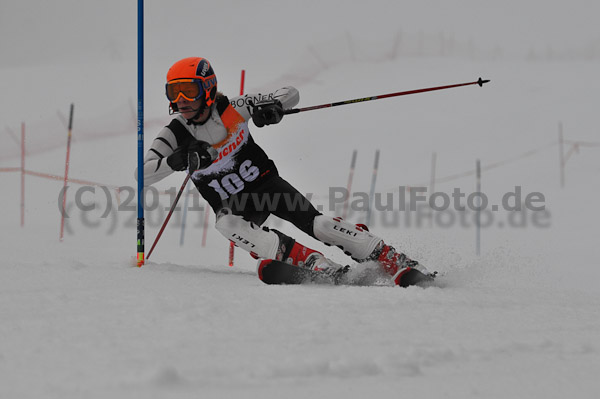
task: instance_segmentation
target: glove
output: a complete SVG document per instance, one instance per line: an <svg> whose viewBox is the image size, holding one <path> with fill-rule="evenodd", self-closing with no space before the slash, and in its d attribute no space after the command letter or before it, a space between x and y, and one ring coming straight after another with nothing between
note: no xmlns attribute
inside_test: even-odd
<svg viewBox="0 0 600 399"><path fill-rule="evenodd" d="M188 158L186 149L183 147L178 147L172 154L167 157L166 161L170 168L175 171L182 171L186 169L188 165Z"/></svg>
<svg viewBox="0 0 600 399"><path fill-rule="evenodd" d="M273 100L256 104L253 108L252 117L254 123L258 128L268 125L279 123L282 119L284 115L284 111L281 102L278 100Z"/></svg>
<svg viewBox="0 0 600 399"><path fill-rule="evenodd" d="M215 159L217 158L218 154L217 150L206 142L197 140L189 144L188 148L187 157L187 163L189 167L190 172L194 172L198 170L204 169L210 166Z"/></svg>

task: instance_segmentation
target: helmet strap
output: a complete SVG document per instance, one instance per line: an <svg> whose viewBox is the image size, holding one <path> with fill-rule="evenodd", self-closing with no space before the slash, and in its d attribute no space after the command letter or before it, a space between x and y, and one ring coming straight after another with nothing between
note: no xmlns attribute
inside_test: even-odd
<svg viewBox="0 0 600 399"><path fill-rule="evenodd" d="M201 114L205 111L206 107L206 101L202 102L200 106L194 115L190 119L186 119L186 123L189 125L203 125L208 119L205 121L200 122L196 122L195 119L199 118ZM169 115L172 115L180 113L180 112L176 103L171 102L169 108Z"/></svg>
<svg viewBox="0 0 600 399"><path fill-rule="evenodd" d="M201 122L196 122L195 119L199 118L206 108L206 105L204 101L200 106L199 108L192 118L188 119L186 119L188 125L202 125L207 121Z"/></svg>

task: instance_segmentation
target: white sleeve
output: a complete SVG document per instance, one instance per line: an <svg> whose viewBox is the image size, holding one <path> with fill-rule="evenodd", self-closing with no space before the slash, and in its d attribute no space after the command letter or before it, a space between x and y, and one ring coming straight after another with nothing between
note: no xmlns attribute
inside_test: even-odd
<svg viewBox="0 0 600 399"><path fill-rule="evenodd" d="M177 140L171 130L166 127L165 126L154 140L144 159L144 186L149 186L165 178L174 172L167 163L166 159L177 147ZM134 174L137 182L137 167Z"/></svg>
<svg viewBox="0 0 600 399"><path fill-rule="evenodd" d="M263 101L278 100L281 102L284 109L291 109L299 103L299 91L295 88L291 86L287 86L266 94L258 93L251 93L241 96L236 97L230 100L231 105L243 116L245 120L249 120L251 118L252 104L256 104Z"/></svg>

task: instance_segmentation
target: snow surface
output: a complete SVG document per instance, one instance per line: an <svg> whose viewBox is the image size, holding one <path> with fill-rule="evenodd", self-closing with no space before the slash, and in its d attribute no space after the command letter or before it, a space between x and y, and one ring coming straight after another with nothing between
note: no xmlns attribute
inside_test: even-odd
<svg viewBox="0 0 600 399"><path fill-rule="evenodd" d="M541 1L371 1L368 8L339 1L167 2L146 2L146 145L169 119L163 88L165 71L177 59L193 55L205 56L214 64L221 90L232 97L239 92L240 69L246 69L246 91L258 91L293 83L301 92L301 106L487 78L491 84L363 103L287 116L281 125L252 130L254 137L276 162L282 175L329 212L329 188L346 186L352 150L359 150L352 191L369 191L375 150L382 150L376 191L398 195L398 186L429 186L432 152L437 154L435 191L473 193L476 158L483 164L482 189L495 205L518 185L524 194L538 192L544 195L545 212L510 213L501 209L481 234L481 256L476 255L472 211L462 223L460 213L443 213L431 225L427 219L416 222L417 213L377 212L371 230L441 274L434 288L287 286L264 286L255 275L255 261L238 249L234 268L227 267L228 243L211 227L202 248L203 201L190 195L184 246L179 246L182 212L176 212L147 265L132 267L135 250L135 205L123 190L119 211L114 186L135 186L136 11L134 2L79 2L60 0L25 8L21 1L0 5L1 131L0 168L20 167L20 123L26 122L27 146L26 170L63 175L68 107L76 104L69 176L108 185L109 198L101 187L85 192L76 183L69 187L65 241L59 242L61 182L27 175L25 227L20 227L20 172L0 173L0 398L303 398L307 397L594 398L600 394L600 312L598 224L598 126L600 39L596 21L600 4L583 0L552 4ZM147 250L157 234L171 200L163 194L158 209L146 212ZM566 162L566 188L559 184L558 123L563 125L566 153L575 141L582 143ZM341 262L349 260L336 249L325 247L292 228L272 220L267 221ZM156 185L158 191L179 189L184 177L176 174ZM78 192L84 205L97 205L86 212L74 205ZM349 213L349 221L364 222L365 212Z"/></svg>

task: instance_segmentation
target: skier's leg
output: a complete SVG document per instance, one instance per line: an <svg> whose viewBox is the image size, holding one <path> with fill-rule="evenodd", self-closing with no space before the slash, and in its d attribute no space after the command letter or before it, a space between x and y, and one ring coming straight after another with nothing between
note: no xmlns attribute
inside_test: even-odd
<svg viewBox="0 0 600 399"><path fill-rule="evenodd" d="M259 188L261 195L265 195L276 200L268 202L271 207L269 212L278 217L293 224L293 225L310 236L314 237L313 230L313 221L316 216L320 214L308 199L284 179L279 176L276 176L269 180L269 184Z"/></svg>
<svg viewBox="0 0 600 399"><path fill-rule="evenodd" d="M265 221L266 217L261 220L253 217L258 214L272 214L291 223L310 236L314 237L312 229L314 217L320 214L305 196L298 191L280 176L274 176L259 187L255 187L250 195L253 201L247 201L244 209L239 213L244 216L244 219L251 220L260 225ZM262 258L283 260L288 263L317 270L335 270L343 267L329 260L320 252L303 245L284 234L274 229L263 228L276 234L279 239L280 245L284 245L287 249L279 249L278 254L282 258L272 258L273 250L266 251L258 256ZM274 241L274 235L270 234L270 239Z"/></svg>
<svg viewBox="0 0 600 399"><path fill-rule="evenodd" d="M262 227L255 223L246 219L240 215L233 214L229 208L223 208L217 212L217 219L215 227L223 236L251 254L254 258L261 258L281 260L289 253L294 244L294 240L291 238L266 227Z"/></svg>
<svg viewBox="0 0 600 399"><path fill-rule="evenodd" d="M350 256L357 261L362 261L369 260L379 243L383 241L381 238L371 233L366 229L360 226L349 223L340 218L327 216L322 214L315 217L313 224L314 237L327 244L337 246Z"/></svg>
<svg viewBox="0 0 600 399"><path fill-rule="evenodd" d="M260 187L261 195L278 196L278 201L269 201L273 208L268 210L273 214L293 224L307 234L329 245L334 245L340 247L348 255L359 261L370 259L375 249L382 239L368 232L368 230L344 221L340 218L332 218L319 213L306 197L299 192L283 178L276 176L270 180L268 185Z"/></svg>
<svg viewBox="0 0 600 399"><path fill-rule="evenodd" d="M411 269L416 269L427 275L431 273L416 261L413 261L404 254L395 250L392 246L386 244L383 239L369 232L365 226L353 225L340 218L334 218L323 215L320 215L314 218L314 224L313 228L315 237L326 244L338 246L348 255L359 262L374 260L382 266L386 273L392 276L396 284L400 284L400 279L404 272Z"/></svg>
<svg viewBox="0 0 600 399"><path fill-rule="evenodd" d="M274 207L268 211L281 218L290 222L307 234L329 245L336 245L358 262L375 261L379 263L387 274L391 275L395 282L399 285L400 277L410 268L417 269L425 274L430 274L427 270L417 262L410 259L404 254L395 250L392 246L385 243L383 239L369 232L366 226L354 225L344 221L340 218L334 218L323 215L315 209L308 199L282 178L278 176L270 180L268 184L260 188L261 195L278 196L278 201L268 201ZM304 258L304 254L317 253L313 256L316 260L318 254L319 264L323 264L323 268L331 269L335 268L340 269L341 265L324 265L327 259L320 253L295 242L293 249L285 259L290 263L300 265L309 264L310 258Z"/></svg>
<svg viewBox="0 0 600 399"><path fill-rule="evenodd" d="M292 238L275 229L270 229L266 227L261 227L255 223L247 220L240 215L234 215L228 208L222 208L217 215L216 229L226 238L233 242L239 247L247 251L254 257L260 259L273 259L282 261L302 267L306 267L317 270L322 270L332 268L336 269L341 266L329 261L320 253L297 242Z"/></svg>

